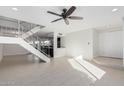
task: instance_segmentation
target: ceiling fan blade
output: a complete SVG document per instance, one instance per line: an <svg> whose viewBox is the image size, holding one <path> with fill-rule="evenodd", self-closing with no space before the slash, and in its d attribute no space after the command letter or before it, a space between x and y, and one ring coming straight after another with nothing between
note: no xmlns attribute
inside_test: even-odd
<svg viewBox="0 0 124 93"><path fill-rule="evenodd" d="M65 16L66 14L66 17L70 15L75 11L76 7L74 6L73 6L66 12Z"/></svg>
<svg viewBox="0 0 124 93"><path fill-rule="evenodd" d="M51 23L58 21L64 18L58 18L60 19L53 20Z"/></svg>
<svg viewBox="0 0 124 93"><path fill-rule="evenodd" d="M74 16L70 16L67 18L74 20L82 20L83 18L84 17Z"/></svg>
<svg viewBox="0 0 124 93"><path fill-rule="evenodd" d="M69 21L66 19L64 19L64 20L67 26L68 24L69 26Z"/></svg>
<svg viewBox="0 0 124 93"><path fill-rule="evenodd" d="M46 12L54 15L56 15L62 17L62 15L49 11Z"/></svg>

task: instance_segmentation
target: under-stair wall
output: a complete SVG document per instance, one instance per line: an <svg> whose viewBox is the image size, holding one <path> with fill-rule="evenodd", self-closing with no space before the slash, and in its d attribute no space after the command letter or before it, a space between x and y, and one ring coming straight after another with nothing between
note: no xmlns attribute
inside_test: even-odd
<svg viewBox="0 0 124 93"><path fill-rule="evenodd" d="M22 55L29 54L29 51L28 51L22 47L18 44L4 44L3 47L3 56L7 56L16 55Z"/></svg>

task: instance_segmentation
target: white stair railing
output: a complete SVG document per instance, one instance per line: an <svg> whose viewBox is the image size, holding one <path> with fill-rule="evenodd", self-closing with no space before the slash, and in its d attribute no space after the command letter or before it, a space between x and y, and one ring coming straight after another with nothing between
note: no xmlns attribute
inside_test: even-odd
<svg viewBox="0 0 124 93"><path fill-rule="evenodd" d="M35 27L29 31L21 35L21 37L25 39L26 38L27 38L32 35L36 33L42 29L40 28L42 27L38 26L36 27Z"/></svg>
<svg viewBox="0 0 124 93"><path fill-rule="evenodd" d="M22 46L26 48L25 46L24 43L29 47L30 47L32 50L28 49L28 50L32 51L32 53L34 53L32 50L37 50L37 54L35 54L35 55L39 56L41 59L42 57L40 57L40 56L46 56L49 59L49 55L39 48L40 48L36 47L38 45L38 43L36 44L36 43L38 40L35 39L33 35L42 29L41 28L43 28L43 26L40 26L40 25L35 25L35 24L33 24L34 26L32 26L32 23L25 22L26 25L28 24L28 25L31 25L30 27L24 26L24 24L22 25L22 23L23 21L19 21L19 20L16 21L17 22L17 26L13 26L12 28L11 26L8 25L8 26L7 25L3 25L0 23L0 36L4 36L4 37L14 37L14 38L16 37L16 38L19 38L20 39L21 38L21 41L23 41L23 40L27 42L23 42L23 44L21 44L19 43ZM9 39L8 39L8 43L9 43ZM39 38L37 35L36 36L38 38ZM31 44L31 42L34 42ZM44 59L45 57L43 57ZM32 39L29 39L32 38ZM46 60L49 61L49 60ZM42 60L44 60L42 59ZM1 38L2 39L2 38ZM5 39L5 38L4 38ZM12 42L12 41L11 41ZM14 41L13 41L14 42ZM39 41L40 42L40 41ZM32 47L32 48L31 47ZM34 48L34 49L33 49ZM35 51L36 52L36 51ZM38 54L38 55L37 54Z"/></svg>

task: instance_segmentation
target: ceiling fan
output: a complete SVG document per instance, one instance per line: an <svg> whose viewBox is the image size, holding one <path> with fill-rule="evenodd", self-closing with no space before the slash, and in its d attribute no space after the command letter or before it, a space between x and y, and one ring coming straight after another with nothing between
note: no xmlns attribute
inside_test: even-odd
<svg viewBox="0 0 124 93"><path fill-rule="evenodd" d="M50 11L47 11L47 13L55 15L60 17L62 17L52 21L50 22L52 23L63 19L66 24L69 25L69 23L68 19L77 20L82 20L83 18L84 17L74 16L69 16L75 11L76 7L74 6L71 7L67 10L68 9L64 8L62 13L60 14L55 13Z"/></svg>

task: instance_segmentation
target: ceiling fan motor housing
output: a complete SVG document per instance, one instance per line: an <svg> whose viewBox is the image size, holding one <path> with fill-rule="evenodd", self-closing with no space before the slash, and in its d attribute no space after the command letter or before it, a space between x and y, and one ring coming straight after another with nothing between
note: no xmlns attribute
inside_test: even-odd
<svg viewBox="0 0 124 93"><path fill-rule="evenodd" d="M63 10L63 13L61 14L64 19L66 18L66 14L67 10L65 7Z"/></svg>

